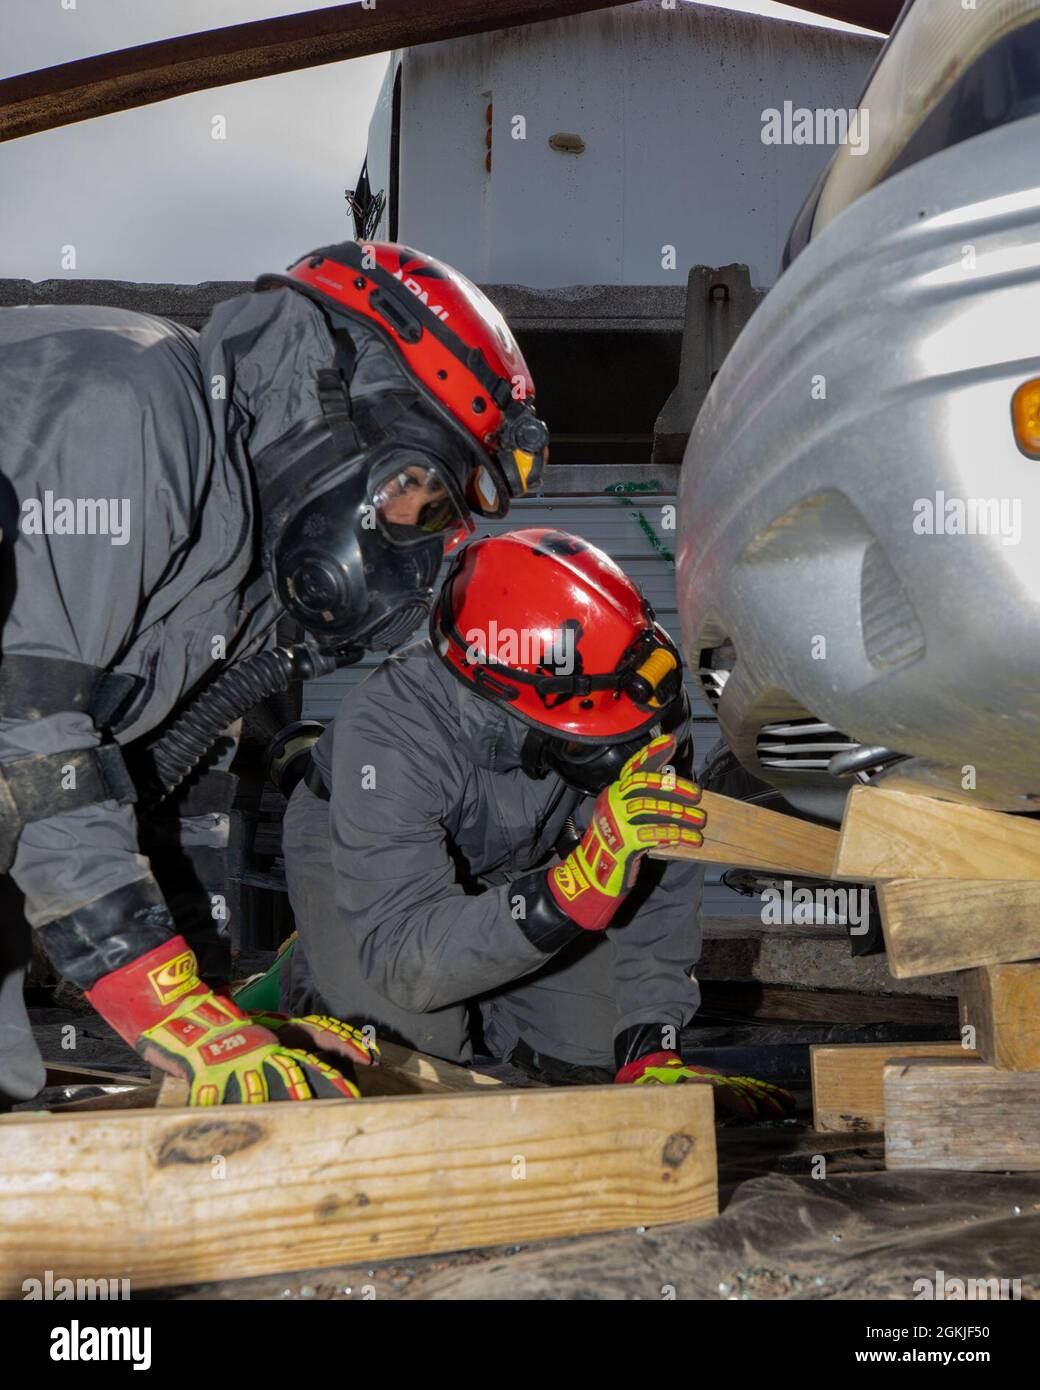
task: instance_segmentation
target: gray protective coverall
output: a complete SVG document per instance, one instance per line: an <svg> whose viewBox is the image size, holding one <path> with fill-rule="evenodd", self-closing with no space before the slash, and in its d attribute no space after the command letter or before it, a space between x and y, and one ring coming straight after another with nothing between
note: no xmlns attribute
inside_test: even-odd
<svg viewBox="0 0 1040 1390"><path fill-rule="evenodd" d="M218 670L271 644L278 608L259 562L251 459L298 421L320 415L314 376L333 359L333 342L318 308L289 289L243 295L218 306L200 335L163 319L112 309L88 307L30 307L0 310L0 764L30 755L96 747L103 736L85 708L55 708L42 689L37 709L3 696L3 663L12 655L46 658L139 677L135 693L113 729L123 746L154 731ZM103 800L22 825L10 874L24 898L25 917L38 929L153 874L133 805ZM16 923L5 919L0 962L0 1098L30 1098L43 1083L43 1068L29 1031L20 990L27 947ZM227 840L229 796L220 809L185 815L178 832L181 845L220 849ZM366 378L366 345L360 342L356 391L386 375L386 352L376 353ZM80 525L70 535L55 521L68 498ZM208 900L195 921L212 920Z"/></svg>
<svg viewBox="0 0 1040 1390"><path fill-rule="evenodd" d="M636 1024L688 1024L699 1005L699 988L687 973L699 956L698 915L702 870L692 863L644 861L638 884L606 933L589 933L554 954L536 948L519 927L511 881L550 863L567 818L592 805L553 775L534 781L522 771L520 753L527 727L500 707L472 693L444 667L427 640L395 653L345 699L335 720L316 745L314 761L331 796L326 802L301 782L291 797L283 828L288 885L300 939L284 1004L323 1010L447 1059L467 1062L474 1055L468 1004L478 1004L486 1047L506 1059L521 1038L534 1052L574 1065L613 1068L613 1038Z"/></svg>

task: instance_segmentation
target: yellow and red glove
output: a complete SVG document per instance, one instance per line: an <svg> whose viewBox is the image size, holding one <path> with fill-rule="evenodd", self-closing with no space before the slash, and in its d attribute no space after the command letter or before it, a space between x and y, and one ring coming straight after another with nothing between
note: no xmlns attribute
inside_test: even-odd
<svg viewBox="0 0 1040 1390"><path fill-rule="evenodd" d="M335 1054L344 1061L364 1065L379 1065L380 1049L375 1041L367 1041L362 1030L330 1016L312 1015L297 1017L273 1012L250 1010L248 1015L252 1022L276 1035L281 1043L295 1049L310 1050Z"/></svg>
<svg viewBox="0 0 1040 1390"><path fill-rule="evenodd" d="M625 1065L615 1075L615 1082L622 1084L710 1084L714 1087L717 1110L743 1119L782 1119L792 1117L796 1109L793 1096L785 1089L748 1077L727 1076L707 1068L685 1064L679 1055L670 1051L660 1051L645 1055Z"/></svg>
<svg viewBox="0 0 1040 1390"><path fill-rule="evenodd" d="M676 776L669 766L677 747L675 738L663 734L627 760L617 780L598 795L588 828L580 844L558 865L548 872L548 888L559 910L585 930L604 930L635 883L644 856L654 847L671 844L702 845L706 813L699 808L700 790L692 781Z"/></svg>
<svg viewBox="0 0 1040 1390"><path fill-rule="evenodd" d="M189 1102L192 1106L358 1096L357 1086L337 1070L292 1044L299 1041L336 1052L353 1062L370 1063L373 1059L359 1032L333 1020L315 1017L296 1021L277 1015L249 1016L223 995L215 993L199 979L195 957L184 937L177 936L98 980L86 994L92 1005L150 1064L190 1081ZM290 1046L276 1037L276 1031L285 1037Z"/></svg>

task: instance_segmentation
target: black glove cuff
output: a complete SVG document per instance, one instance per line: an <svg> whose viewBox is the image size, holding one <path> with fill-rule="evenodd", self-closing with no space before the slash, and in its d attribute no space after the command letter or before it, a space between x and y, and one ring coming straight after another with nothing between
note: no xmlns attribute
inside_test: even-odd
<svg viewBox="0 0 1040 1390"><path fill-rule="evenodd" d="M546 870L534 871L514 881L510 886L510 899L521 898L524 911L517 924L532 945L547 954L552 954L584 934L583 929L561 910L550 893Z"/></svg>
<svg viewBox="0 0 1040 1390"><path fill-rule="evenodd" d="M153 949L177 933L168 907L154 879L148 877L124 886L40 928L39 933L44 950L57 971L65 978L82 990L90 989L99 979Z"/></svg>
<svg viewBox="0 0 1040 1390"><path fill-rule="evenodd" d="M617 1070L640 1058L656 1052L669 1051L680 1052L678 1035L680 1031L676 1025L656 1022L636 1025L624 1030L616 1036L614 1043L615 1064ZM673 1033L676 1039L673 1044L667 1045L666 1041Z"/></svg>

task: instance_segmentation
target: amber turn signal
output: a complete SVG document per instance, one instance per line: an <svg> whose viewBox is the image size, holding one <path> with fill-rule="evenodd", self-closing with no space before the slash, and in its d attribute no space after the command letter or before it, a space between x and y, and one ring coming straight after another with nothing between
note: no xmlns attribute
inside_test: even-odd
<svg viewBox="0 0 1040 1390"><path fill-rule="evenodd" d="M1030 459L1040 459L1040 377L1025 382L1018 387L1012 399L1012 419L1015 438L1019 448Z"/></svg>

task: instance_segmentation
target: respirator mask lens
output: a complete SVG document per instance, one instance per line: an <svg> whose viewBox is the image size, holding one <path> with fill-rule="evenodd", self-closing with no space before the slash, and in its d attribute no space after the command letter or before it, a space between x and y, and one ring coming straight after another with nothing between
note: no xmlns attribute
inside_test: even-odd
<svg viewBox="0 0 1040 1390"><path fill-rule="evenodd" d="M457 487L447 470L426 455L412 451L398 451L383 469L373 471L369 487L369 500L379 529L387 540L395 546L412 546L438 539L446 542L456 537L461 530L472 531L467 509L460 499Z"/></svg>

